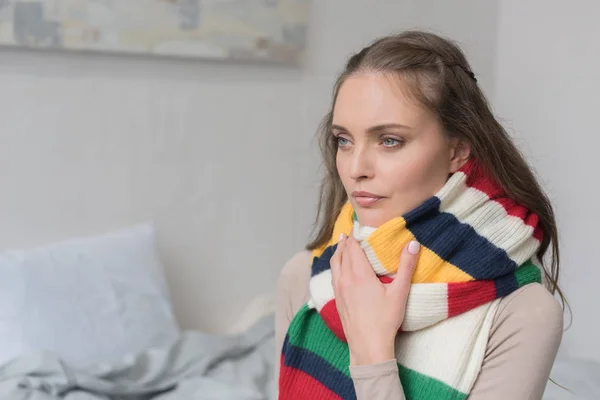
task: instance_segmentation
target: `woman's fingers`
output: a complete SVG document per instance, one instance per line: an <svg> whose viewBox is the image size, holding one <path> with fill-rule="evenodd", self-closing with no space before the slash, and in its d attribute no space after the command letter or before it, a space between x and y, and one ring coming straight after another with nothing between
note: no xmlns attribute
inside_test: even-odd
<svg viewBox="0 0 600 400"><path fill-rule="evenodd" d="M342 234L330 262L332 274L332 283L337 287L343 274L351 281L355 278L364 278L375 274L363 250L358 241L351 237L347 237ZM417 241L412 241L403 248L397 273L392 284L394 292L408 294L414 271L416 267L420 250L420 245Z"/></svg>
<svg viewBox="0 0 600 400"><path fill-rule="evenodd" d="M363 250L358 241L353 238L349 238L347 241L347 246L346 250L348 254L352 261L350 268L355 276L360 278L375 274Z"/></svg>
<svg viewBox="0 0 600 400"><path fill-rule="evenodd" d="M395 292L404 294L407 296L410 290L411 281L416 267L421 245L416 241L411 241L406 245L401 254L398 270L393 282L392 283L393 289Z"/></svg>

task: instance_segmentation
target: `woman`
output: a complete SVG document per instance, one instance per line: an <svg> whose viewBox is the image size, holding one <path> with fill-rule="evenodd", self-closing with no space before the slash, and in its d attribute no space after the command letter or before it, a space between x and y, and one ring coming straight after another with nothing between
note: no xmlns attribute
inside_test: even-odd
<svg viewBox="0 0 600 400"><path fill-rule="evenodd" d="M552 208L524 159L492 113L463 53L452 42L430 33L411 31L380 39L351 58L336 84L332 108L325 120L320 135L326 171L322 187L316 239L286 264L279 279L276 336L280 365L276 370L280 399L363 399L367 400L433 399L541 399L562 337L563 310L555 297L559 269L557 230ZM549 268L542 263L545 255L550 257Z"/></svg>

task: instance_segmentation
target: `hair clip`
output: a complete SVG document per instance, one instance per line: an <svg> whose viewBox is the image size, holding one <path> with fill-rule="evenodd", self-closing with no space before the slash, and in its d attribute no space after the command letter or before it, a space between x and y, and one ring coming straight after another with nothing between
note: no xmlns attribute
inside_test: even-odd
<svg viewBox="0 0 600 400"><path fill-rule="evenodd" d="M461 64L457 63L453 63L455 64L445 64L446 66L450 68L454 67L458 67L462 70L475 82L477 82L477 79L475 75L472 71Z"/></svg>

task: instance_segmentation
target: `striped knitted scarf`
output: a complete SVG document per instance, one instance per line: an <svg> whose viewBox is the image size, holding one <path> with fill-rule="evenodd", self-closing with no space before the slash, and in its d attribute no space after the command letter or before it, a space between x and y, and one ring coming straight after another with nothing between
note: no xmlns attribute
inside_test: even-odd
<svg viewBox="0 0 600 400"><path fill-rule="evenodd" d="M294 317L287 332L282 350L279 386L279 399L355 399L356 395L349 370L349 351L335 303L329 261L335 251L337 239L341 233L352 234L358 239L373 269L384 284L390 282L398 266L401 251L406 243L416 239L422 245L409 296L405 317L395 342L400 380L407 399L466 399L473 385L482 364L492 321L499 299L528 283L541 282L541 271L532 262L542 237L537 216L510 199L482 170L474 160L470 160L460 171L452 175L441 190L418 207L404 215L391 220L376 229L360 225L350 205L346 204L338 216L330 242L313 251L309 300Z"/></svg>

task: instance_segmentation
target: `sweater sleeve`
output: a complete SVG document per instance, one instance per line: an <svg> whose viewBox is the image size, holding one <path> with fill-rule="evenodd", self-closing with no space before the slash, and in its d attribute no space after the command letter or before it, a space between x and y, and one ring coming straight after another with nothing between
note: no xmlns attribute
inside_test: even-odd
<svg viewBox="0 0 600 400"><path fill-rule="evenodd" d="M379 364L369 365L350 366L350 373L354 384L357 400L405 400L404 392L399 377L399 372L396 359L392 359Z"/></svg>

